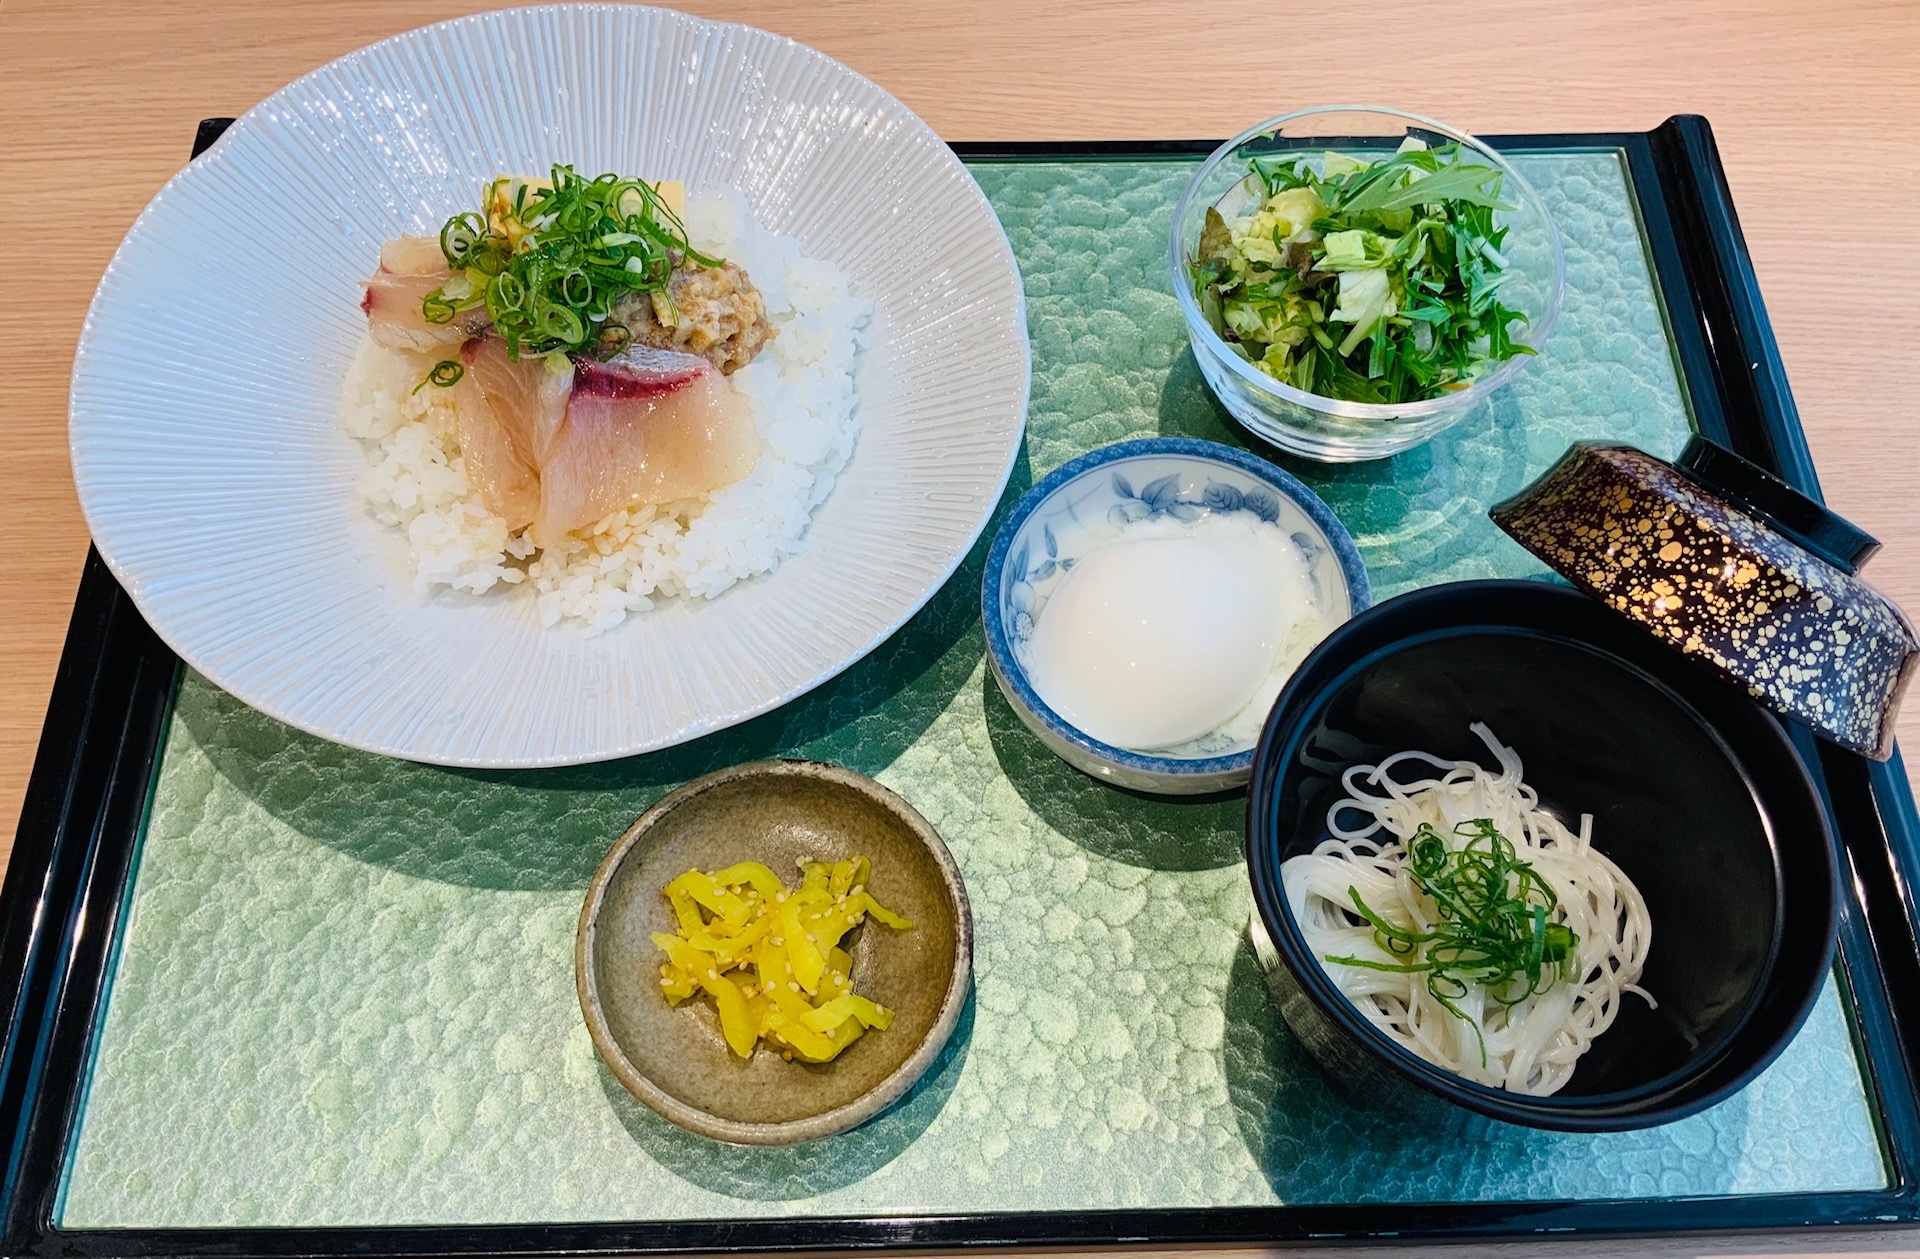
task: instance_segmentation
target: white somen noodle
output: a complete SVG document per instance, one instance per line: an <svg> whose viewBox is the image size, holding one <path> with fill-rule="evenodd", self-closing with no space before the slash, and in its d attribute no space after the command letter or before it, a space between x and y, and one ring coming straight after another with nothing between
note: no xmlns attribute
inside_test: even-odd
<svg viewBox="0 0 1920 1259"><path fill-rule="evenodd" d="M1329 840L1282 865L1284 892L1306 944L1339 988L1376 1029L1422 1058L1472 1081L1530 1095L1549 1096L1567 1084L1578 1060L1616 1018L1626 992L1654 1002L1638 984L1650 946L1651 926L1644 899L1618 867L1591 846L1592 816L1582 815L1577 833L1539 806L1536 792L1522 780L1522 761L1481 723L1470 727L1487 745L1500 765L1497 775L1471 760L1453 761L1412 750L1343 773L1346 796L1328 811ZM1429 933L1441 919L1437 903L1412 877L1406 844L1426 823L1456 852L1467 845L1477 819L1487 819L1554 895L1547 921L1562 924L1576 936L1571 959L1530 992L1525 977L1494 992L1478 982L1445 988L1457 1013L1431 991L1429 971L1386 970L1326 960L1339 957L1396 966L1426 962L1427 944L1387 948L1380 934L1354 910L1353 891L1383 921L1410 934ZM1410 769L1427 775L1402 781Z"/></svg>

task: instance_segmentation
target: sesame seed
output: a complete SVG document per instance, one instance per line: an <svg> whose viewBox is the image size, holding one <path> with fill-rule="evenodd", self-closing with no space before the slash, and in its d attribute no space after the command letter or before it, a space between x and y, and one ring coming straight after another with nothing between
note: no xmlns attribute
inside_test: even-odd
<svg viewBox="0 0 1920 1259"><path fill-rule="evenodd" d="M800 985L795 981L789 981L788 986L789 990L795 993L802 991Z"/></svg>

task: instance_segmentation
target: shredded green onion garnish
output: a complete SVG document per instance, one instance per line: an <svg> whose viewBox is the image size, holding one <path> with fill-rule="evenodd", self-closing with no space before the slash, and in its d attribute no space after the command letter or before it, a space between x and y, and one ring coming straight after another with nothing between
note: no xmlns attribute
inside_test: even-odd
<svg viewBox="0 0 1920 1259"><path fill-rule="evenodd" d="M1547 921L1557 905L1557 895L1488 818L1456 824L1454 834L1467 842L1455 849L1430 824L1422 823L1405 849L1411 882L1435 904L1438 922L1432 931L1416 932L1392 925L1366 904L1355 887L1348 888L1356 913L1373 928L1375 942L1389 954L1416 959L1393 964L1347 956L1327 956L1328 962L1396 973L1428 973L1428 991L1441 1006L1473 1027L1485 1066L1487 1049L1479 1025L1455 1004L1477 983L1500 1004L1511 1005L1550 988L1558 978L1572 979L1578 935L1564 924Z"/></svg>
<svg viewBox="0 0 1920 1259"><path fill-rule="evenodd" d="M442 388L448 388L454 385L464 376L465 367L456 360L442 360L436 364L412 392L417 393L421 389L431 385Z"/></svg>
<svg viewBox="0 0 1920 1259"><path fill-rule="evenodd" d="M496 231L484 214L469 212L450 217L439 233L440 247L457 279L423 298L422 315L431 323L449 323L461 312L484 306L495 330L504 338L510 358L585 353L607 358L632 341L632 331L614 319L614 305L628 294L666 293L672 273L684 261L711 268L721 263L691 248L683 225L649 182L608 174L586 178L564 164L552 167L552 188L518 188L511 212L514 232Z"/></svg>

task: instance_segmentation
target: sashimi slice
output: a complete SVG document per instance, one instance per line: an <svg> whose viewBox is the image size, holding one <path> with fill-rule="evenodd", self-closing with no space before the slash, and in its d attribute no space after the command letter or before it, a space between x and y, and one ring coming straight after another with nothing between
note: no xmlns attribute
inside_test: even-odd
<svg viewBox="0 0 1920 1259"><path fill-rule="evenodd" d="M485 330L487 323L484 307L461 313L448 323L430 323L423 314L422 300L454 279L436 238L420 236L402 236L386 243L381 249L379 269L364 284L365 292L361 306L368 318L369 333L376 343L389 348L423 351L449 349Z"/></svg>
<svg viewBox="0 0 1920 1259"><path fill-rule="evenodd" d="M489 511L504 518L512 531L528 526L539 514L542 487L536 450L541 434L549 434L563 422L574 375L572 365L562 358L556 371L545 358L509 359L503 340L490 336L467 342L460 355L467 369L455 387L457 430L468 480Z"/></svg>
<svg viewBox="0 0 1920 1259"><path fill-rule="evenodd" d="M449 270L437 237L419 235L404 234L383 244L379 256L381 269L398 275L426 275Z"/></svg>
<svg viewBox="0 0 1920 1259"><path fill-rule="evenodd" d="M565 533L590 525L618 509L690 499L739 480L751 471L759 454L759 438L750 407L705 359L682 353L635 349L606 362L577 361L562 422L551 433L536 433L533 452L540 476L541 499L531 538L543 548L558 543Z"/></svg>

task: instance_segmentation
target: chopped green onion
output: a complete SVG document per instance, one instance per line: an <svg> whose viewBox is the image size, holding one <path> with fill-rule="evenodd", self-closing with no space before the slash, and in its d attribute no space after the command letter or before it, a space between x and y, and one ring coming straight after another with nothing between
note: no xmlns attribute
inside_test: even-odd
<svg viewBox="0 0 1920 1259"><path fill-rule="evenodd" d="M451 323L457 311L455 304L446 297L444 286L427 294L422 301L422 316L428 323L439 324Z"/></svg>
<svg viewBox="0 0 1920 1259"><path fill-rule="evenodd" d="M550 188L515 187L511 212L513 232L499 231L481 214L469 212L451 217L441 229L440 244L449 266L464 276L424 298L421 313L431 323L449 323L463 310L484 308L512 358L587 353L608 357L631 342L633 333L614 319L620 300L634 294L665 293L676 269L687 264L711 268L721 264L692 248L684 227L652 184L607 173L590 179L561 164L554 166Z"/></svg>
<svg viewBox="0 0 1920 1259"><path fill-rule="evenodd" d="M442 228L439 238L441 248L450 265L457 270L465 267L467 258L486 233L486 222L479 214L468 212L451 217Z"/></svg>
<svg viewBox="0 0 1920 1259"><path fill-rule="evenodd" d="M1438 921L1431 931L1418 932L1395 926L1367 905L1356 888L1348 888L1354 911L1373 931L1375 943L1387 954L1412 960L1389 963L1347 956L1327 956L1329 963L1402 973L1428 973L1428 991L1443 1008L1472 1025L1485 1065L1487 1048L1478 1024L1456 1005L1476 984L1500 1004L1511 1005L1551 988L1558 978L1572 978L1579 935L1562 923L1548 921L1558 904L1556 894L1488 818L1458 823L1453 834L1467 842L1456 849L1429 824L1423 822L1404 847L1410 882L1433 902Z"/></svg>
<svg viewBox="0 0 1920 1259"><path fill-rule="evenodd" d="M465 367L456 360L442 360L434 365L425 378L411 392L416 393L429 385L441 388L450 388L464 376Z"/></svg>

